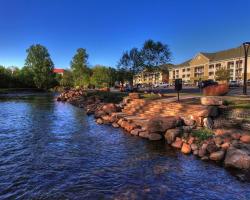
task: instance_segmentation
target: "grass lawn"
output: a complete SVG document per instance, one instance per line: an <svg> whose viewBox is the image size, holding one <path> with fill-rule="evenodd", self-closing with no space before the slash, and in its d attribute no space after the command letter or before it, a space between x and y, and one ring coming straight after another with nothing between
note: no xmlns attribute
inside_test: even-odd
<svg viewBox="0 0 250 200"><path fill-rule="evenodd" d="M227 105L232 108L239 109L250 109L250 100L239 98L226 98L224 104Z"/></svg>

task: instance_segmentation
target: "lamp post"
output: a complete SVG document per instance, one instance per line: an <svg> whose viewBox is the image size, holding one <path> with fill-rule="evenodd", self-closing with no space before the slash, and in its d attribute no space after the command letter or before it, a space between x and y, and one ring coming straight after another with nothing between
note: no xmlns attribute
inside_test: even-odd
<svg viewBox="0 0 250 200"><path fill-rule="evenodd" d="M247 67L248 51L250 46L250 42L244 42L243 44L245 56L244 71L244 81L243 90L243 94L246 95L247 93Z"/></svg>

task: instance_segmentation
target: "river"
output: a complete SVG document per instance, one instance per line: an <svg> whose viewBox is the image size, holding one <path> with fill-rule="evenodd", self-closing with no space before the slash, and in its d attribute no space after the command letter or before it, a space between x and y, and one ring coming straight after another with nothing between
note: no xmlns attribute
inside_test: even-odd
<svg viewBox="0 0 250 200"><path fill-rule="evenodd" d="M22 95L18 98L0 99L0 199L126 199L130 200L135 199L188 199L192 200L227 199L250 200L250 181L239 181L240 174L236 175L216 164L199 160L192 156L183 155L161 142L154 142L131 136L119 129L115 129L107 125L96 125L92 117L84 114L83 110L66 103L57 102L53 100L53 96L47 95L26 96Z"/></svg>

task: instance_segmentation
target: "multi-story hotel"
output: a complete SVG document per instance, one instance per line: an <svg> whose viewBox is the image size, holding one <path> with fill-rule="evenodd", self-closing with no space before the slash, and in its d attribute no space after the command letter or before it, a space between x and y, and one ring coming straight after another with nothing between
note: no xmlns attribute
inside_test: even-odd
<svg viewBox="0 0 250 200"><path fill-rule="evenodd" d="M142 84L148 84L150 85L164 83L168 83L169 81L169 72L168 70L174 65L170 64L167 64L162 66L161 65L160 69L155 70L151 71L144 70L144 71L135 75L134 74L133 81L133 85Z"/></svg>
<svg viewBox="0 0 250 200"><path fill-rule="evenodd" d="M241 81L243 80L244 66L244 51L243 47L237 47L239 48L234 48L227 50L211 53L202 53L204 52L199 53L193 58L183 63L174 66L169 72L169 83L173 83L175 79L180 78L186 83L195 84L200 80L204 80L211 79L215 80L215 74L216 70L223 67L230 70L230 80ZM249 50L248 59L247 79L250 79L250 52Z"/></svg>

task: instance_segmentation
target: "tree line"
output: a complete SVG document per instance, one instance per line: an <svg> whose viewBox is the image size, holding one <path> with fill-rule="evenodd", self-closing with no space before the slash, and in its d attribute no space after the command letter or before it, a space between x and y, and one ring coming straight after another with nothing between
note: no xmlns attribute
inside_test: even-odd
<svg viewBox="0 0 250 200"><path fill-rule="evenodd" d="M24 67L20 69L16 67L6 68L0 65L0 88L31 88L48 89L58 85L66 87L73 87L77 86L86 88L93 87L109 87L114 85L116 81L121 83L128 82L132 82L133 75L144 70L153 71L151 70L160 69L165 64L170 62L171 54L168 45L150 40L146 40L141 48L133 48L130 50L123 53L118 63L116 68L99 65L92 67L88 67L88 58L89 56L85 48L78 48L70 63L70 69L64 71L63 76L53 73L54 68L54 64L46 47L39 44L33 45L26 50L27 54Z"/></svg>

